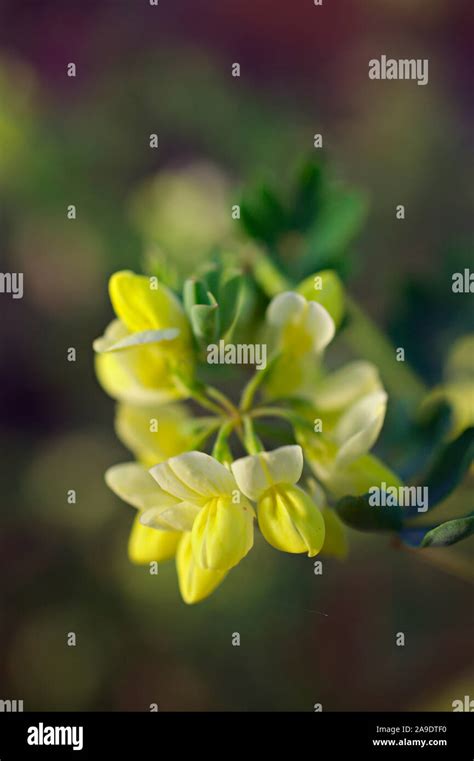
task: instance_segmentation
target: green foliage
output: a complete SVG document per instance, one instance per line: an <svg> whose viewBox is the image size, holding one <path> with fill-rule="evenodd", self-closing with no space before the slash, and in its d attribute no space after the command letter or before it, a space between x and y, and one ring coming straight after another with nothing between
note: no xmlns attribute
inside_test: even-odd
<svg viewBox="0 0 474 761"><path fill-rule="evenodd" d="M204 345L217 341L229 333L237 318L239 310L243 283L243 277L240 272L221 263L206 269L200 279L190 278L184 283L183 294L184 306L190 320L193 333L199 345Z"/></svg>
<svg viewBox="0 0 474 761"><path fill-rule="evenodd" d="M432 508L448 496L459 484L466 474L473 460L474 454L474 428L472 427L463 432L458 438L442 447L438 453L425 476L420 479L419 483L427 487L429 491L430 508Z"/></svg>
<svg viewBox="0 0 474 761"><path fill-rule="evenodd" d="M404 273L403 277L393 283L394 301L388 327L389 334L397 345L404 347L415 369L433 381L439 377L439 366L443 362L447 346L452 345L461 335L474 331L474 313L470 294L457 294L452 291L451 286L453 273L461 272L472 263L474 255L474 240L461 241L455 246L445 247L437 253L433 253L429 279L425 276Z"/></svg>
<svg viewBox="0 0 474 761"><path fill-rule="evenodd" d="M362 531L396 531L401 529L403 524L402 513L401 508L390 506L385 507L381 506L374 507L369 504L369 494L365 494L361 496L347 496L340 499L336 505L336 510L339 516L346 524L355 529Z"/></svg>
<svg viewBox="0 0 474 761"><path fill-rule="evenodd" d="M311 269L318 269L333 268L343 275L347 273L346 263L347 259L346 255L350 245L359 232L366 217L367 203L365 196L355 190L333 189L327 193L322 204L320 212L307 232L307 248L299 266L302 274Z"/></svg>
<svg viewBox="0 0 474 761"><path fill-rule="evenodd" d="M454 544L474 534L474 512L465 517L445 522L427 532L420 545L422 548L431 547L440 547Z"/></svg>
<svg viewBox="0 0 474 761"><path fill-rule="evenodd" d="M406 519L416 514L416 507L411 507L408 511L399 507L374 507L369 504L369 494L361 496L345 496L336 503L336 510L340 518L350 527L363 531L398 531L403 541L416 546L425 547L444 546L456 543L474 534L474 513L462 518L447 521L437 526L418 526L412 527L406 524ZM433 447L435 451L425 475L417 480L420 486L427 487L429 498L430 510L449 496L457 487L465 476L472 462L474 450L474 428L469 428L453 441L440 445L437 437L450 419L450 409L444 405L439 405L435 414L420 420L418 430L420 435L427 436L431 433L434 437Z"/></svg>
<svg viewBox="0 0 474 761"><path fill-rule="evenodd" d="M406 481L413 479L421 472L426 471L434 463L445 443L452 425L453 417L453 411L451 405L443 398L428 406L423 403L415 416L411 416L401 400L394 399L391 406L392 418L390 425L394 450L399 452L399 469Z"/></svg>
<svg viewBox="0 0 474 761"><path fill-rule="evenodd" d="M245 193L240 203L241 211L241 222L247 234L261 244L265 245L275 264L283 271L300 280L312 271L328 268L334 269L342 276L347 274L351 244L361 229L367 213L367 199L360 191L341 187L330 181L322 166L308 160L300 167L292 193L284 201L280 200L277 191L264 182L259 183Z"/></svg>

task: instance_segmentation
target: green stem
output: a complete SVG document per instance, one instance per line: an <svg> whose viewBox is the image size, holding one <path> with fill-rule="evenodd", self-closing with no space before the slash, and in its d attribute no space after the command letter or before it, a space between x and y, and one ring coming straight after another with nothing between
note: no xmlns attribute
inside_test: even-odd
<svg viewBox="0 0 474 761"><path fill-rule="evenodd" d="M267 417L280 417L288 421L293 425L298 425L310 429L314 432L313 424L308 420L292 411L274 407L261 407L253 410L250 414L252 418Z"/></svg>
<svg viewBox="0 0 474 761"><path fill-rule="evenodd" d="M208 399L199 385L195 383L191 385L186 382L177 372L172 377L177 388L201 405L204 408L220 416L222 415L223 409L219 406Z"/></svg>
<svg viewBox="0 0 474 761"><path fill-rule="evenodd" d="M419 403L427 391L424 384L406 362L396 360L396 349L375 324L351 298L346 295L346 302L350 321L348 327L342 334L356 353L374 363L378 367L388 391L398 397L407 397L415 403Z"/></svg>
<svg viewBox="0 0 474 761"><path fill-rule="evenodd" d="M240 405L240 409L243 413L249 410L253 402L255 394L264 381L266 380L278 361L280 354L278 353L271 358L264 369L256 371L244 388L241 396Z"/></svg>
<svg viewBox="0 0 474 761"><path fill-rule="evenodd" d="M222 408L215 404L211 401L203 394L199 392L191 391L190 396L198 403L204 408L214 412L219 415L223 414L222 413Z"/></svg>
<svg viewBox="0 0 474 761"><path fill-rule="evenodd" d="M249 455L254 455L264 451L264 447L254 429L253 423L250 417L246 416L243 418L244 432L244 445Z"/></svg>
<svg viewBox="0 0 474 761"><path fill-rule="evenodd" d="M196 450L200 450L204 445L210 436L217 431L222 424L222 418L212 418L213 422L208 424L208 427L203 430L199 433L196 433L195 437L192 441L192 449Z"/></svg>
<svg viewBox="0 0 474 761"><path fill-rule="evenodd" d="M234 417L239 417L239 412L238 410L228 397L217 389L211 386L206 386L205 389L206 394L221 404L222 408L229 414Z"/></svg>
<svg viewBox="0 0 474 761"><path fill-rule="evenodd" d="M255 278L265 292L270 298L284 291L291 290L293 285L289 281L265 254L259 252L255 259L253 266Z"/></svg>
<svg viewBox="0 0 474 761"><path fill-rule="evenodd" d="M228 443L228 439L235 425L234 421L228 421L220 427L212 452L212 456L220 462L224 464L231 464L233 460L233 456Z"/></svg>

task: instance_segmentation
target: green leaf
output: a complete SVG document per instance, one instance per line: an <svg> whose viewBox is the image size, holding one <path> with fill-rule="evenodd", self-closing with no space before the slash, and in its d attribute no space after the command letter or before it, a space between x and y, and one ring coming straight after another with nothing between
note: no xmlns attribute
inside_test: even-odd
<svg viewBox="0 0 474 761"><path fill-rule="evenodd" d="M243 282L243 276L240 270L221 261L219 261L205 269L200 280L190 280L185 284L184 295L184 300L193 325L195 334L198 338L209 337L216 339L224 336L229 330L237 316ZM208 310L195 310L197 305L218 307L217 314ZM216 331L211 335L211 314L213 319L212 328ZM203 320L207 321L205 326Z"/></svg>
<svg viewBox="0 0 474 761"><path fill-rule="evenodd" d="M293 208L290 217L291 223L291 227L304 233L314 222L319 212L322 200L323 176L322 170L320 166L312 162L308 162L303 165L298 179Z"/></svg>
<svg viewBox="0 0 474 761"><path fill-rule="evenodd" d="M190 315L192 307L198 304L202 304L209 305L211 302L208 295L208 291L205 284L200 280L194 278L190 278L185 281L183 289L183 299L185 310L189 316Z"/></svg>
<svg viewBox="0 0 474 761"><path fill-rule="evenodd" d="M261 224L258 214L254 209L252 203L243 197L240 202L240 208L241 212L240 221L242 226L247 234L252 238L260 242L266 243L267 233L265 226Z"/></svg>
<svg viewBox="0 0 474 761"><path fill-rule="evenodd" d="M192 307L190 317L193 333L200 342L207 343L211 343L215 341L219 332L219 309L217 304L209 305L203 305L199 304Z"/></svg>
<svg viewBox="0 0 474 761"><path fill-rule="evenodd" d="M282 291L291 289L291 284L285 276L271 259L266 255L260 251L255 259L253 272L255 280L266 295L270 299Z"/></svg>
<svg viewBox="0 0 474 761"><path fill-rule="evenodd" d="M263 183L243 195L240 204L242 225L249 236L268 247L267 254L296 279L300 279L315 269L335 268L341 275L346 272L348 261L347 248L361 228L366 216L367 202L365 194L333 184L320 165L310 161L304 164L289 196L283 204L272 188Z"/></svg>
<svg viewBox="0 0 474 761"><path fill-rule="evenodd" d="M240 298L243 282L243 277L240 272L229 277L221 286L219 290L218 299L220 310L220 336L225 335L233 323L237 315Z"/></svg>
<svg viewBox="0 0 474 761"><path fill-rule="evenodd" d="M240 220L243 227L251 237L270 246L274 244L278 237L287 227L287 215L285 210L273 190L262 182L258 187L242 198L240 202L240 209L241 213Z"/></svg>
<svg viewBox="0 0 474 761"><path fill-rule="evenodd" d="M208 293L211 293L217 300L217 296L222 278L224 269L222 262L214 262L204 270L202 278Z"/></svg>
<svg viewBox="0 0 474 761"><path fill-rule="evenodd" d="M300 271L305 272L314 269L335 267L342 255L347 253L346 249L359 232L365 220L368 206L366 196L359 191L351 190L339 190L333 189L324 203L308 235L307 249L300 266Z"/></svg>
<svg viewBox="0 0 474 761"><path fill-rule="evenodd" d="M451 493L462 480L467 472L473 460L474 454L474 427L469 427L459 437L445 446L437 455L425 476L417 482L428 487L430 509L443 500Z"/></svg>
<svg viewBox="0 0 474 761"><path fill-rule="evenodd" d="M365 494L361 496L346 496L339 500L336 505L336 511L341 519L349 526L360 531L397 531L401 529L403 521L403 514L401 509L397 506L391 507L373 506L369 504L369 494Z"/></svg>
<svg viewBox="0 0 474 761"><path fill-rule="evenodd" d="M426 406L424 399L419 409L415 409L402 398L392 398L390 408L390 416L388 422L391 434L391 442L398 469L406 483L414 482L419 474L431 469L431 464L437 457L441 449L445 447L447 438L452 426L453 415L452 408L443 398Z"/></svg>
<svg viewBox="0 0 474 761"><path fill-rule="evenodd" d="M448 546L456 543L474 534L474 512L465 517L445 522L427 532L420 545L421 548Z"/></svg>

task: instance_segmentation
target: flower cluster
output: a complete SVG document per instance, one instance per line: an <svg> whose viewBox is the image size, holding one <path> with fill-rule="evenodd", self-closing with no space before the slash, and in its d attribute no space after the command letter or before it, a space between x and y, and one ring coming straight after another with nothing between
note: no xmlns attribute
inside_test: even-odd
<svg viewBox="0 0 474 761"><path fill-rule="evenodd" d="M186 603L196 603L209 595L252 549L256 523L266 542L282 552L345 556L347 543L344 527L333 508L333 500L344 494L363 494L374 480L398 484L398 479L385 465L369 453L383 425L387 398L374 365L357 360L329 374L323 367L323 353L335 334L343 312L343 289L333 272L321 272L313 279L324 286L309 291L307 280L293 291L283 291L272 298L258 327L242 321L251 338L259 335L270 348L267 367L255 371L243 388L239 403L203 380L206 341L229 337L243 312L243 280L234 272L185 282L183 302L156 278L136 275L127 271L112 275L109 291L116 318L95 343L97 377L106 391L118 401L116 428L118 436L132 452L136 461L112 466L106 473L106 483L118 496L138 510L129 539L129 558L135 563L161 562L175 557L181 595ZM279 423L289 427L289 444L268 448ZM235 457L230 446L233 438L244 456ZM203 451L213 442L211 453Z"/></svg>

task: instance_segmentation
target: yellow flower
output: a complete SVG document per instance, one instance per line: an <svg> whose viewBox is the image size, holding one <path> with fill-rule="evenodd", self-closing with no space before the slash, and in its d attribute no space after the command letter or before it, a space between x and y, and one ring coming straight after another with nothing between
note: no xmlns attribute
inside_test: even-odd
<svg viewBox="0 0 474 761"><path fill-rule="evenodd" d="M191 336L188 322L181 304L171 291L154 279L124 271L116 273L110 279L109 290L112 303L117 319L110 323L103 337L93 342L96 353L96 373L102 386L114 398L135 403L161 403L186 396L181 386L176 384L174 375L178 370L184 377L189 377L192 370Z"/></svg>
<svg viewBox="0 0 474 761"><path fill-rule="evenodd" d="M129 554L132 562L145 563L154 560L166 560L175 553L181 594L187 603L197 602L210 594L221 582L229 569L238 564L253 546L253 508L240 492L231 473L215 459L201 452L188 452L153 467L149 473L138 463L119 464L108 469L105 476L107 484L119 497L139 510L129 542Z"/></svg>
<svg viewBox="0 0 474 761"><path fill-rule="evenodd" d="M253 510L250 504L240 492L234 478L227 468L212 457L202 452L188 452L168 460L151 468L150 472L164 497L174 500L175 506L156 513L156 518L159 522L166 521L171 527L175 526L191 532L191 537L194 559L198 566L204 569L226 571L238 564L253 546ZM153 524L154 516L151 511L148 518ZM146 514L142 520L148 521Z"/></svg>
<svg viewBox="0 0 474 761"><path fill-rule="evenodd" d="M327 417L335 414L340 414L359 399L370 393L384 390L377 368L372 363L362 360L358 360L347 363L337 370L327 373L321 374L311 393L311 401L316 409Z"/></svg>
<svg viewBox="0 0 474 761"><path fill-rule="evenodd" d="M135 463L127 463L112 467L106 473L106 482L116 494L139 511L134 521L128 544L128 552L131 562L138 564L146 564L154 561L163 562L176 556L176 565L180 590L184 601L189 604L198 602L210 595L226 576L226 571L202 569L194 560L192 549L192 539L190 531L171 530L165 521L160 522L159 515L170 507L174 507L176 503L173 498L165 497L150 474L141 466ZM179 521L192 525L192 519L187 521L182 514ZM143 522L144 517L147 525Z"/></svg>
<svg viewBox="0 0 474 761"><path fill-rule="evenodd" d="M327 310L320 304L313 301L308 301L301 295L294 292L285 292L273 298L267 310L267 320L276 333L277 349L293 357L299 357L309 354L318 355L330 343L335 333L335 324Z"/></svg>
<svg viewBox="0 0 474 761"><path fill-rule="evenodd" d="M401 486L400 479L375 457L368 454L378 437L384 422L387 403L387 394L382 390L378 389L362 395L354 401L341 408L336 400L347 401L350 397L343 388L344 384L335 383L331 394L330 384L319 399L320 405L315 415L322 425L322 432L311 433L300 425L296 427L297 439L303 447L309 463L320 482L337 498L350 494L357 495L366 493L370 487L385 481L388 485ZM370 372L360 374L361 386L370 380ZM348 378L354 375L354 366L347 374ZM326 414L322 401L326 393Z"/></svg>
<svg viewBox="0 0 474 761"><path fill-rule="evenodd" d="M139 511L139 519L142 524L164 530L181 530L171 525L166 521L160 521L158 517L159 513L175 505L175 500L165 496L158 490L154 481L147 470L140 464L132 462L111 466L105 473L105 480L110 489L123 500L134 507Z"/></svg>
<svg viewBox="0 0 474 761"><path fill-rule="evenodd" d="M258 522L263 535L270 544L280 550L292 553L307 552L308 556L312 557L319 553L324 543L325 529L322 515L309 495L296 485L301 476L303 465L303 454L300 446L294 445L279 448L271 452L264 452L237 460L231 467L240 490L250 499L257 502Z"/></svg>
<svg viewBox="0 0 474 761"><path fill-rule="evenodd" d="M116 419L116 428L118 436L144 466L149 467L169 457L180 453L190 447L191 439L182 430L183 423L188 420L185 408L176 404L157 407L139 407L126 403L118 404ZM154 561L163 562L174 557L182 534L177 531L159 530L145 526L140 521L140 514L134 520L128 543L128 553L130 561L137 564L144 564ZM131 468L127 466L129 484L133 476L139 479L137 495L140 490L140 484L148 484L154 491L154 483L147 472L133 463ZM110 474L106 477L116 492L119 482L114 480L114 476ZM136 501L135 506L140 509L141 502ZM156 422L157 430L152 430Z"/></svg>
<svg viewBox="0 0 474 761"><path fill-rule="evenodd" d="M109 292L113 308L117 317L126 327L131 334L148 330L162 330L168 328L175 328L181 331L176 344L185 345L189 340L189 327L182 307L179 301L170 290L163 285L155 282L154 278L135 274L128 271L121 271L112 275L109 284Z"/></svg>
<svg viewBox="0 0 474 761"><path fill-rule="evenodd" d="M246 555L253 545L253 510L250 504L240 492L232 475L221 463L203 452L188 452L156 465L148 473L139 465L132 463L113 466L106 473L106 481L110 488L123 499L141 511L140 520L142 524L156 529L192 532L192 542L195 561L202 568L225 571L236 565Z"/></svg>
<svg viewBox="0 0 474 761"><path fill-rule="evenodd" d="M128 554L131 562L137 564L145 564L152 561L163 562L175 556L181 534L178 530L172 530L164 523L153 528L144 525L141 519L143 514L157 506L156 491L154 481L144 467L136 463L126 463L107 469L105 476L106 484L122 499L133 506L139 511L134 521L128 543Z"/></svg>
<svg viewBox="0 0 474 761"><path fill-rule="evenodd" d="M139 406L126 403L119 403L117 410L115 422L116 432L119 438L132 452L138 461L148 468L173 456L191 449L193 439L187 428L189 417L185 406L177 404L154 405Z"/></svg>
<svg viewBox="0 0 474 761"><path fill-rule="evenodd" d="M270 341L275 351L280 355L274 369L267 380L266 389L268 396L272 397L306 395L313 386L319 372L320 359L325 348L335 335L335 323L325 307L314 301L308 301L300 294L293 292L284 292L273 298L268 308L266 317L270 332Z"/></svg>

